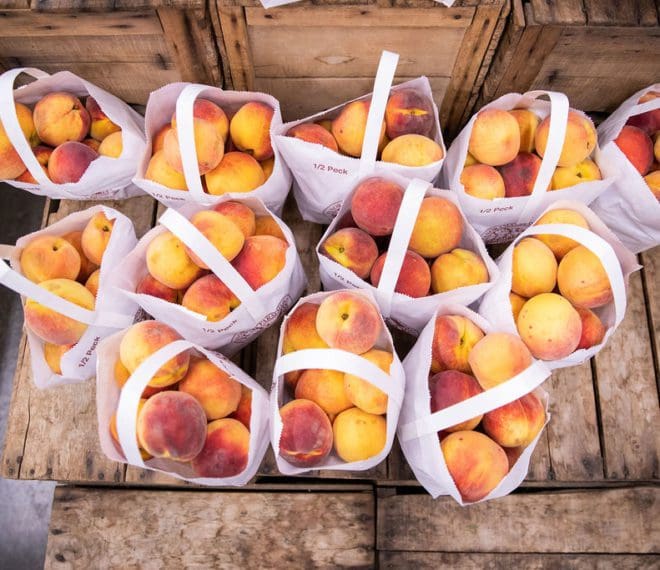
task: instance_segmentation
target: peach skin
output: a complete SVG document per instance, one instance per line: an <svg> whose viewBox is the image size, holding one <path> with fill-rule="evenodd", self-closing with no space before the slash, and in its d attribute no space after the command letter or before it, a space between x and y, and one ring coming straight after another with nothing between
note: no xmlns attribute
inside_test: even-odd
<svg viewBox="0 0 660 570"><path fill-rule="evenodd" d="M469 142L468 151L478 162L492 166L497 166L505 164L513 160L520 150L520 131L517 120L507 111L495 109L486 109L479 112L473 124Z"/></svg>
<svg viewBox="0 0 660 570"><path fill-rule="evenodd" d="M381 160L384 162L394 163L406 166L415 167L425 166L441 160L444 156L444 152L441 146L431 139L425 136L416 134L407 134L398 137L389 142L382 151Z"/></svg>
<svg viewBox="0 0 660 570"><path fill-rule="evenodd" d="M247 468L249 450L250 434L247 428L237 420L227 418L214 421L208 424L204 446L199 454L192 460L191 465L197 476L219 478L237 476Z"/></svg>
<svg viewBox="0 0 660 570"><path fill-rule="evenodd" d="M270 235L286 242L287 240L280 226L272 216L268 215L257 216L255 222L255 235Z"/></svg>
<svg viewBox="0 0 660 570"><path fill-rule="evenodd" d="M474 346L468 357L468 362L476 379L484 390L491 388L516 376L532 364L532 356L526 345L515 335L507 333L491 333L486 335L479 341Z"/></svg>
<svg viewBox="0 0 660 570"><path fill-rule="evenodd" d="M564 140L558 164L561 167L569 167L581 162L590 156L596 145L596 132L590 119L575 111L569 111ZM536 151L542 158L545 154L549 132L550 115L542 120L536 131L535 138Z"/></svg>
<svg viewBox="0 0 660 570"><path fill-rule="evenodd" d="M434 375L429 382L431 397L431 412L434 413L475 396L483 391L479 384L472 376L456 370L445 370ZM476 428L482 419L481 415L444 429L447 432L454 432L466 430L472 430Z"/></svg>
<svg viewBox="0 0 660 570"><path fill-rule="evenodd" d="M428 258L434 258L457 247L462 237L464 225L460 211L453 203L443 197L432 196L423 198L413 229L408 247L423 257Z"/></svg>
<svg viewBox="0 0 660 570"><path fill-rule="evenodd" d="M309 400L297 399L290 402L282 407L279 411L282 423L282 430L279 443L279 454L288 462L297 467L309 468L318 465L323 462L332 449L333 439L333 433L332 426L325 412L315 403Z"/></svg>
<svg viewBox="0 0 660 570"><path fill-rule="evenodd" d="M43 348L44 358L48 366L53 373L60 375L62 374L61 359L64 354L74 346L72 345L57 345L48 343L44 343Z"/></svg>
<svg viewBox="0 0 660 570"><path fill-rule="evenodd" d="M388 100L385 113L386 133L389 139L393 140L398 137L409 134L416 134L429 137L433 129L434 119L432 103L427 96L412 89L401 89L392 92Z"/></svg>
<svg viewBox="0 0 660 570"><path fill-rule="evenodd" d="M350 462L366 460L380 453L385 447L387 435L387 422L382 415L371 414L355 407L344 411L337 416L333 423L334 447L337 454L343 461Z"/></svg>
<svg viewBox="0 0 660 570"><path fill-rule="evenodd" d="M249 431L251 420L252 398L252 390L241 384L241 397L237 409L228 417L240 421Z"/></svg>
<svg viewBox="0 0 660 570"><path fill-rule="evenodd" d="M461 174L460 181L463 186L466 193L477 198L488 200L505 197L505 188L504 181L500 173L494 167L483 164L475 164L470 166L466 166Z"/></svg>
<svg viewBox="0 0 660 570"><path fill-rule="evenodd" d="M585 229L589 229L588 223L584 217L576 211L568 209L554 209L547 212L540 217L534 225L557 224L571 224ZM557 260L561 260L570 250L578 246L579 243L569 238L560 235L550 234L540 234L535 237L550 248Z"/></svg>
<svg viewBox="0 0 660 570"><path fill-rule="evenodd" d="M519 241L514 248L512 263L512 279L511 290L519 295L529 298L539 294L551 292L555 288L557 276L557 262L551 249L538 239L527 237Z"/></svg>
<svg viewBox="0 0 660 570"><path fill-rule="evenodd" d="M240 252L243 247L245 240L243 233L237 225L227 217L213 210L200 210L191 216L190 221L193 226L214 246L223 257L229 261L233 260ZM184 249L194 264L203 269L210 269L187 245Z"/></svg>
<svg viewBox="0 0 660 570"><path fill-rule="evenodd" d="M443 315L436 318L433 338L431 372L435 373L445 370L452 369L467 373L472 371L468 361L468 357L474 345L484 337L484 332L468 318L458 315Z"/></svg>
<svg viewBox="0 0 660 570"><path fill-rule="evenodd" d="M518 123L520 132L520 151L530 153L535 150L535 144L534 137L540 121L539 117L533 112L527 109L515 109L508 112L514 117Z"/></svg>
<svg viewBox="0 0 660 570"><path fill-rule="evenodd" d="M521 398L485 414L483 418L483 427L485 432L497 443L503 447L526 447L534 440L545 424L545 410L542 402L535 394L529 393Z"/></svg>
<svg viewBox="0 0 660 570"><path fill-rule="evenodd" d="M321 245L319 250L322 254L350 270L362 279L367 279L378 256L378 248L373 238L365 232L357 228L344 228L330 235Z"/></svg>
<svg viewBox="0 0 660 570"><path fill-rule="evenodd" d="M171 189L186 191L188 190L185 178L182 174L170 166L165 158L164 151L160 150L151 157L144 178L150 180Z"/></svg>
<svg viewBox="0 0 660 570"><path fill-rule="evenodd" d="M255 234L256 230L256 222L255 213L247 206L239 202L233 201L224 201L213 206L212 210L226 217L239 227L245 238Z"/></svg>
<svg viewBox="0 0 660 570"><path fill-rule="evenodd" d="M600 344L603 340L606 332L606 328L598 316L591 310L584 308L576 308L576 310L580 316L582 325L582 330L580 340L577 349L587 349Z"/></svg>
<svg viewBox="0 0 660 570"><path fill-rule="evenodd" d="M263 185L266 180L265 174L259 162L249 155L243 152L227 152L217 166L206 174L205 179L208 193L214 195L222 195L228 193L242 193L249 192Z"/></svg>
<svg viewBox="0 0 660 570"><path fill-rule="evenodd" d="M296 399L304 399L312 401L321 407L331 420L339 413L353 406L345 390L344 375L342 372L324 369L310 369L302 371L295 385L295 395Z"/></svg>
<svg viewBox="0 0 660 570"><path fill-rule="evenodd" d="M613 294L608 276L602 264L597 256L585 247L580 245L574 248L565 255L561 261L557 273L557 281L561 294L576 307L592 309L605 305L613 300Z"/></svg>
<svg viewBox="0 0 660 570"><path fill-rule="evenodd" d="M255 235L246 239L242 250L232 262L234 267L255 291L275 278L284 269L286 262L286 251L289 245L280 239L267 235Z"/></svg>
<svg viewBox="0 0 660 570"><path fill-rule="evenodd" d="M85 103L85 107L90 117L90 126L89 133L92 138L100 142L107 138L110 134L121 131L120 127L110 120L93 97L88 96Z"/></svg>
<svg viewBox="0 0 660 570"><path fill-rule="evenodd" d="M201 119L193 119L194 139L197 156L197 162L199 174L203 175L214 169L220 162L224 154L224 140L214 124ZM183 173L183 165L177 131L173 128L166 133L163 143L163 151L165 159L170 167L180 173Z"/></svg>
<svg viewBox="0 0 660 570"><path fill-rule="evenodd" d="M427 295L431 286L431 271L426 261L419 254L407 249L395 286L395 291L413 298L423 297ZM378 287L387 255L387 252L379 256L372 267L370 276L371 282L375 287Z"/></svg>
<svg viewBox="0 0 660 570"><path fill-rule="evenodd" d="M189 286L183 295L181 302L182 306L190 310L203 315L211 322L218 322L224 318L235 308L240 305L240 301L235 296L222 281L213 274L209 274L199 278Z"/></svg>
<svg viewBox="0 0 660 570"><path fill-rule="evenodd" d="M321 145L335 152L338 152L338 148L337 143L331 133L321 126L313 123L303 123L293 127L285 134L287 136L299 139L309 143Z"/></svg>
<svg viewBox="0 0 660 570"><path fill-rule="evenodd" d="M489 278L488 270L482 259L473 251L457 248L436 258L431 267L431 285L434 293L442 293L459 288L488 282Z"/></svg>
<svg viewBox="0 0 660 570"><path fill-rule="evenodd" d="M364 379L351 374L345 374L343 378L343 386L346 395L349 401L349 407L353 405L365 412L372 414L383 414L387 413L388 398L387 394ZM379 368L384 372L389 375L393 357L392 353L384 350L372 349L361 355L364 358Z"/></svg>
<svg viewBox="0 0 660 570"><path fill-rule="evenodd" d="M229 121L226 114L218 105L207 99L197 98L193 105L193 119L203 120L211 124L222 138L223 142L227 140L229 128ZM171 120L171 128L177 130L176 113L174 113Z"/></svg>
<svg viewBox="0 0 660 570"><path fill-rule="evenodd" d="M531 153L521 152L510 162L499 167L499 171L502 177L504 184L506 197L515 197L531 195L541 164L539 157Z"/></svg>
<svg viewBox="0 0 660 570"><path fill-rule="evenodd" d="M100 269L97 269L91 274L84 284L87 289L96 297L98 296L99 283L100 279Z"/></svg>
<svg viewBox="0 0 660 570"><path fill-rule="evenodd" d="M340 151L348 156L357 157L361 156L370 105L370 101L362 100L352 102L343 107L338 116L333 120L331 129ZM379 149L385 138L385 122L383 121L381 129Z"/></svg>
<svg viewBox="0 0 660 570"><path fill-rule="evenodd" d="M186 252L186 248L181 240L167 230L154 238L149 244L146 251L146 262L149 273L159 282L173 289L185 289L190 285L201 275L202 271L191 259Z"/></svg>
<svg viewBox="0 0 660 570"><path fill-rule="evenodd" d="M379 177L373 177L361 182L356 189L351 199L351 215L356 225L362 230L375 237L388 235L392 233L403 197L403 190L398 184Z"/></svg>
<svg viewBox="0 0 660 570"><path fill-rule="evenodd" d="M36 237L27 244L20 254L20 265L22 274L30 280L37 283L52 279L61 278L72 280L76 280L80 274L81 264L81 256L73 245L62 237L57 237L49 235L42 235Z"/></svg>
<svg viewBox="0 0 660 570"><path fill-rule="evenodd" d="M95 265L100 266L106 249L110 241L114 224L114 220L109 220L103 212L97 212L89 221L82 232L81 239L81 246L86 257Z"/></svg>
<svg viewBox="0 0 660 570"><path fill-rule="evenodd" d="M70 141L59 145L52 153L48 162L48 177L56 184L74 183L80 180L89 166L99 156L94 150L80 142Z"/></svg>
<svg viewBox="0 0 660 570"><path fill-rule="evenodd" d="M200 403L209 421L224 418L236 410L241 398L241 384L206 358L191 358L186 376L179 382L178 390L191 395Z"/></svg>
<svg viewBox="0 0 660 570"><path fill-rule="evenodd" d="M137 286L136 293L150 295L164 300L171 303L180 303L181 291L168 287L157 280L148 273L140 280Z"/></svg>
<svg viewBox="0 0 660 570"><path fill-rule="evenodd" d="M53 147L57 147L69 141L82 141L88 134L91 122L90 115L76 96L65 92L50 92L37 102L34 108L33 117L35 127L40 140Z"/></svg>
<svg viewBox="0 0 660 570"><path fill-rule="evenodd" d="M17 151L15 150L8 137L1 122L0 123L0 179L14 179L26 172L26 168ZM32 111L26 106L16 102L15 107L21 130L32 148L38 145L39 141L33 120Z"/></svg>
<svg viewBox="0 0 660 570"><path fill-rule="evenodd" d="M243 105L232 118L230 124L230 131L231 139L238 150L244 151L258 161L266 160L274 156L270 136L270 128L274 110L269 106L260 102L252 101Z"/></svg>

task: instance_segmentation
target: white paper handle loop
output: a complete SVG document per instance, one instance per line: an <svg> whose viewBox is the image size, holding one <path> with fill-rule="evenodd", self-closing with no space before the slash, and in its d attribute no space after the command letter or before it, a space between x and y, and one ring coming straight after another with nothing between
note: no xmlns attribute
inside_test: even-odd
<svg viewBox="0 0 660 570"><path fill-rule="evenodd" d="M628 116L630 117L645 113L660 108L660 96L644 103L638 104L631 108Z"/></svg>
<svg viewBox="0 0 660 570"><path fill-rule="evenodd" d="M255 321L260 320L265 313L265 308L259 296L231 264L188 219L173 209L169 209L160 217L159 222L169 230L187 246L192 249L213 272L238 298Z"/></svg>

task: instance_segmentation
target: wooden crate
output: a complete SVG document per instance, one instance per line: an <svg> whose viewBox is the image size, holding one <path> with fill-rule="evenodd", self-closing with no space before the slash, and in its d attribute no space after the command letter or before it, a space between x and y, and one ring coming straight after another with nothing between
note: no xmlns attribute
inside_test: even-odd
<svg viewBox="0 0 660 570"><path fill-rule="evenodd" d="M204 0L93 0L82 2L75 0L32 0L32 7L28 0L0 0L0 72L13 67L35 66L51 73L68 69L132 104L145 105L150 92L172 82L187 81L222 86L222 75L217 44L209 11Z"/></svg>
<svg viewBox="0 0 660 570"><path fill-rule="evenodd" d="M428 76L437 102L441 109L441 124L448 133L454 132L471 109L483 81L509 12L509 0L458 0L451 9L430 0L346 0L300 3L264 10L257 0L215 0L210 9L216 9L219 16L223 67L227 83L235 88L269 92L281 101L285 120L301 118L370 92L381 51L387 49L401 54L395 83L422 75Z"/></svg>
<svg viewBox="0 0 660 570"><path fill-rule="evenodd" d="M566 92L573 107L589 112L612 112L621 102L640 89L660 80L660 4L651 0L552 0L513 0L512 11L481 92L476 108L508 92L524 92L531 89L548 89Z"/></svg>

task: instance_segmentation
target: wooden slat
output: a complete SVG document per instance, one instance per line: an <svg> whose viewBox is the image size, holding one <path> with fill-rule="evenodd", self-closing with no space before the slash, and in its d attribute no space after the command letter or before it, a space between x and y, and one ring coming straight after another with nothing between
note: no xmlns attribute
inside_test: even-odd
<svg viewBox="0 0 660 570"><path fill-rule="evenodd" d="M586 16L590 25L607 25L658 26L658 17L656 3L652 0L640 0L630 1L610 0L583 0Z"/></svg>
<svg viewBox="0 0 660 570"><path fill-rule="evenodd" d="M32 0L32 9L44 12L56 12L79 11L83 10L87 12L109 12L115 10L142 10L152 8L168 7L183 10L204 9L204 0Z"/></svg>
<svg viewBox="0 0 660 570"><path fill-rule="evenodd" d="M182 568L187 567L232 567L255 568L298 567L330 568L347 567L373 567L375 563L374 542L374 499L372 493L230 493L108 490L65 488L59 487L55 493L45 563L45 568L152 567Z"/></svg>
<svg viewBox="0 0 660 570"><path fill-rule="evenodd" d="M587 24L587 19L583 9L583 2L572 0L556 0L552 1L540 0L531 0L529 3L532 10L533 17L530 23L541 24L554 24L583 25Z"/></svg>
<svg viewBox="0 0 660 570"><path fill-rule="evenodd" d="M243 8L218 5L218 14L222 30L225 49L229 65L230 77L225 77L234 90L254 90L254 74L253 63Z"/></svg>
<svg viewBox="0 0 660 570"><path fill-rule="evenodd" d="M653 348L656 372L656 379L660 390L660 355L660 283L657 278L660 274L660 245L654 248L641 254L641 262L644 267L642 271L642 276L644 280L647 303L646 302L649 320L649 327Z"/></svg>
<svg viewBox="0 0 660 570"><path fill-rule="evenodd" d="M377 503L377 546L378 550L461 552L600 553L657 553L660 549L660 519L657 515L660 507L660 487L637 487L635 488L606 490L602 489L558 492L532 492L524 494L513 494L503 499L478 504L463 508L446 496L435 500L426 495L379 495Z"/></svg>

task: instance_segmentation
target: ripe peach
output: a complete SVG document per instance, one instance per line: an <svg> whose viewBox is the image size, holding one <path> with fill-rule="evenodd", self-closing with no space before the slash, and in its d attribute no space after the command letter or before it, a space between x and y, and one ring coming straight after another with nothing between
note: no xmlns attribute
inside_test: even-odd
<svg viewBox="0 0 660 570"><path fill-rule="evenodd" d="M515 109L508 112L514 117L518 123L520 134L520 151L530 153L534 151L535 147L534 137L540 121L539 117L533 112L527 109Z"/></svg>
<svg viewBox="0 0 660 570"><path fill-rule="evenodd" d="M398 278L395 287L395 291L413 298L423 297L427 295L431 286L431 271L426 261L418 254L408 249L405 254ZM377 258L371 270L370 277L372 283L376 288L378 286L387 255L387 251ZM348 231L348 229L340 231Z"/></svg>
<svg viewBox="0 0 660 570"><path fill-rule="evenodd" d="M146 252L146 260L148 271L156 280L173 289L185 289L199 277L202 271L191 259L186 252L186 248L181 240L167 230L153 239L148 246Z"/></svg>
<svg viewBox="0 0 660 570"><path fill-rule="evenodd" d="M99 153L99 148L100 150L101 143L95 139L91 138L87 138L80 142L93 150L97 153Z"/></svg>
<svg viewBox="0 0 660 570"><path fill-rule="evenodd" d="M590 181L601 180L602 176L599 168L590 158L585 160L569 167L557 167L553 175L551 182L551 189L556 190L571 187L581 183Z"/></svg>
<svg viewBox="0 0 660 570"><path fill-rule="evenodd" d="M180 304L190 310L203 315L211 322L218 322L227 316L231 310L240 305L240 302L222 281L213 274L209 274L198 279L190 285L184 294Z"/></svg>
<svg viewBox="0 0 660 570"><path fill-rule="evenodd" d="M179 383L178 387L179 391L187 393L194 397L203 407L207 420L215 420L226 417L237 409L241 396L241 384L206 358L191 358L186 376Z"/></svg>
<svg viewBox="0 0 660 570"><path fill-rule="evenodd" d="M260 166L261 166L264 173L265 181L269 179L273 172L274 168L274 157L270 158L260 162Z"/></svg>
<svg viewBox="0 0 660 570"><path fill-rule="evenodd" d="M416 134L428 137L432 132L434 121L432 102L428 97L412 89L401 89L391 93L386 106L385 119L387 136L392 139L409 134Z"/></svg>
<svg viewBox="0 0 660 570"><path fill-rule="evenodd" d="M319 335L316 328L316 323L319 306L311 303L304 303L295 309L289 316L286 322L284 333L283 343L290 348L287 352L313 348L328 348L329 346Z"/></svg>
<svg viewBox="0 0 660 570"><path fill-rule="evenodd" d="M552 250L542 242L535 238L525 237L514 247L512 265L512 281L511 290L524 297L530 298L541 293L549 293L555 288L557 276L557 262Z"/></svg>
<svg viewBox="0 0 660 570"><path fill-rule="evenodd" d="M33 153L42 167L43 172L48 176L48 171L47 166L50 156L54 152L52 148L40 145L33 148ZM30 184L38 184L36 180L28 170L26 170L14 180ZM2 125L0 123L0 133L2 129ZM4 162L0 157L0 163Z"/></svg>
<svg viewBox="0 0 660 570"><path fill-rule="evenodd" d="M398 137L389 142L382 150L381 160L385 162L394 163L406 166L415 167L424 166L441 160L444 156L444 152L441 146L433 140L425 136L417 134L407 134Z"/></svg>
<svg viewBox="0 0 660 570"><path fill-rule="evenodd" d="M171 131L171 125L172 124L168 123L164 125L157 131L152 140L152 148L151 150L153 156L158 152L164 149L164 141L167 134L170 129Z"/></svg>
<svg viewBox="0 0 660 570"><path fill-rule="evenodd" d="M131 375L130 371L125 367L119 358L115 361L114 371L114 378L116 383L119 388L123 387L130 377Z"/></svg>
<svg viewBox="0 0 660 570"><path fill-rule="evenodd" d="M198 455L204 446L206 435L206 417L203 409L196 399L187 393L176 391L164 391L153 396L146 401L137 418L137 434L139 445L151 455L160 458L167 458L177 461L186 462L191 460Z"/></svg>
<svg viewBox="0 0 660 570"><path fill-rule="evenodd" d="M358 354L362 354L373 348L380 334L382 325L379 312L374 305L361 295L347 291L340 291L327 296L319 306L316 318L316 328L320 338L331 347L344 350Z"/></svg>
<svg viewBox="0 0 660 570"><path fill-rule="evenodd" d="M282 423L282 431L279 443L279 452L284 459L293 465L299 467L313 467L323 462L332 449L333 439L332 426L324 410L311 400L298 399L292 401L280 408L280 415Z"/></svg>
<svg viewBox="0 0 660 570"><path fill-rule="evenodd" d="M561 294L576 307L589 308L591 309L602 306L612 301L613 295L608 276L598 257L584 246L578 246L567 253L560 262L557 274L557 281Z"/></svg>
<svg viewBox="0 0 660 570"><path fill-rule="evenodd" d="M568 209L555 209L549 211L542 215L534 225L555 224L571 224L585 229L589 229L589 225L584 217L576 211ZM535 237L550 248L558 260L561 260L566 253L579 245L578 242L563 236L551 234L540 234Z"/></svg>
<svg viewBox="0 0 660 570"><path fill-rule="evenodd" d="M457 206L445 198L433 196L423 198L410 239L409 248L424 257L429 258L434 258L457 247L460 242L463 231L463 219Z"/></svg>
<svg viewBox="0 0 660 570"><path fill-rule="evenodd" d="M193 226L203 234L206 238L220 253L224 257L229 261L233 260L237 256L241 250L245 241L244 236L240 228L227 217L212 210L202 210L195 213L190 219ZM185 250L192 262L203 269L210 269L188 246L185 246Z"/></svg>
<svg viewBox="0 0 660 570"><path fill-rule="evenodd" d="M21 252L20 259L21 271L25 277L34 282L39 283L47 280L59 278L74 280L78 277L81 267L81 257L75 247L64 238L48 235L41 235L30 241Z"/></svg>
<svg viewBox="0 0 660 570"><path fill-rule="evenodd" d="M468 357L474 345L484 337L484 332L468 318L458 315L443 315L436 318L433 338L431 372L436 373L443 370L452 369L468 373L472 372L468 361Z"/></svg>
<svg viewBox="0 0 660 570"><path fill-rule="evenodd" d="M147 273L138 284L136 289L136 293L150 295L164 300L171 303L176 303L180 302L180 298L181 292L166 286Z"/></svg>
<svg viewBox="0 0 660 570"><path fill-rule="evenodd" d="M499 167L499 171L502 177L504 184L506 197L515 197L531 195L541 164L539 157L534 154L526 152L521 152L510 162Z"/></svg>
<svg viewBox="0 0 660 570"><path fill-rule="evenodd" d="M206 440L200 453L192 460L191 465L196 474L200 477L209 477L220 478L236 476L246 469L248 462L250 435L249 430L239 421L227 418L214 421L208 424Z"/></svg>
<svg viewBox="0 0 660 570"><path fill-rule="evenodd" d="M654 159L653 143L648 135L643 131L637 127L626 125L621 130L614 142L628 159L638 172L644 177L649 171Z"/></svg>
<svg viewBox="0 0 660 570"><path fill-rule="evenodd" d="M644 179L656 199L660 200L660 170L655 170L644 177Z"/></svg>
<svg viewBox="0 0 660 570"><path fill-rule="evenodd" d="M479 162L493 166L498 166L513 161L520 149L520 131L517 120L508 112L496 109L486 109L479 112L473 125L468 148L470 154Z"/></svg>
<svg viewBox="0 0 660 570"><path fill-rule="evenodd" d="M517 321L520 311L525 303L528 299L525 298L511 291L509 294L509 299L512 311L514 323Z"/></svg>
<svg viewBox="0 0 660 570"><path fill-rule="evenodd" d="M299 139L309 143L322 145L338 153L338 148L337 143L331 133L329 132L321 126L313 123L303 123L293 127L285 134L287 136Z"/></svg>
<svg viewBox="0 0 660 570"><path fill-rule="evenodd" d="M270 235L286 242L286 238L281 228L272 216L265 215L263 216L257 216L255 222L255 235Z"/></svg>
<svg viewBox="0 0 660 570"><path fill-rule="evenodd" d="M43 346L44 358L48 366L53 373L60 375L62 374L61 363L61 358L67 351L71 349L73 345L58 345L45 342Z"/></svg>
<svg viewBox="0 0 660 570"><path fill-rule="evenodd" d="M569 167L583 161L590 156L596 145L596 131L590 119L575 111L570 110L568 114L568 118L566 127L566 131L560 156L557 166L564 167ZM536 151L542 158L545 154L549 132L550 116L547 116L540 124L537 129L535 136Z"/></svg>
<svg viewBox="0 0 660 570"><path fill-rule="evenodd" d="M242 250L232 262L234 267L255 291L275 278L285 266L288 244L279 239L272 236L256 235L246 239Z"/></svg>
<svg viewBox="0 0 660 570"><path fill-rule="evenodd" d="M338 371L323 369L310 369L302 371L295 385L295 398L301 399L311 400L321 407L331 420L337 414L353 405L349 399L344 388L344 374Z"/></svg>
<svg viewBox="0 0 660 570"><path fill-rule="evenodd" d="M333 120L331 129L340 151L347 155L355 157L360 157L362 153L362 149L370 105L370 101L363 100L351 102L342 109L337 117ZM386 128L384 120L381 127L380 144L384 141Z"/></svg>
<svg viewBox="0 0 660 570"><path fill-rule="evenodd" d="M118 158L121 156L123 148L123 136L121 131L119 131L109 135L103 140L99 146L98 151L99 155L107 156L113 158Z"/></svg>
<svg viewBox="0 0 660 570"><path fill-rule="evenodd" d="M488 270L482 259L473 251L457 248L436 258L431 267L431 286L434 293L442 293L459 288L488 282L489 278Z"/></svg>
<svg viewBox="0 0 660 570"><path fill-rule="evenodd" d="M93 263L97 265L101 264L103 256L110 240L114 224L114 220L109 220L103 212L97 212L89 221L83 231L81 237L81 246L86 257Z"/></svg>
<svg viewBox="0 0 660 570"><path fill-rule="evenodd" d="M99 285L100 275L100 269L96 269L88 278L85 283L85 287L97 298Z"/></svg>
<svg viewBox="0 0 660 570"><path fill-rule="evenodd" d="M579 343L576 349L587 349L600 344L603 340L606 332L606 328L598 316L592 311L588 309L578 307L576 309L581 318L582 326L582 331Z"/></svg>
<svg viewBox="0 0 660 570"><path fill-rule="evenodd" d="M545 410L543 404L535 394L529 393L515 401L486 413L483 418L483 427L486 434L502 447L526 447L534 440L545 424Z"/></svg>
<svg viewBox="0 0 660 570"><path fill-rule="evenodd" d="M14 180L28 184L38 184L37 180L32 175L26 168L23 173L14 179ZM42 167L44 174L48 176L47 168Z"/></svg>
<svg viewBox="0 0 660 570"><path fill-rule="evenodd" d="M241 384L241 397L237 409L229 415L230 418L238 420L249 430L251 421L252 397L252 390Z"/></svg>
<svg viewBox="0 0 660 570"><path fill-rule="evenodd" d="M231 139L238 150L244 151L259 161L267 160L273 156L273 151L270 136L270 128L274 110L264 103L252 101L243 105L232 118L230 124Z"/></svg>
<svg viewBox="0 0 660 570"><path fill-rule="evenodd" d="M87 324L82 323L61 314L31 299L26 300L24 311L25 322L28 328L42 340L52 344L66 344L71 345L77 343L83 335L87 328ZM56 278L40 282L39 286L52 293L85 309L94 310L95 302L94 296L81 284L69 279Z"/></svg>
<svg viewBox="0 0 660 570"><path fill-rule="evenodd" d="M54 150L48 162L48 176L55 184L73 183L78 182L82 177L92 161L98 157L97 153L89 147L79 142L72 141L63 143Z"/></svg>
<svg viewBox="0 0 660 570"><path fill-rule="evenodd" d="M387 394L364 379L351 374L345 374L343 377L343 386L346 395L349 401L347 408L353 405L365 412L372 414L383 414L387 413L388 398ZM384 350L372 349L361 355L364 358L379 368L384 372L389 375L393 357L392 353Z"/></svg>
<svg viewBox="0 0 660 570"><path fill-rule="evenodd" d="M221 195L227 193L240 193L249 192L261 186L266 180L264 172L258 161L244 152L228 152L214 169L208 172L205 177L208 193L214 195Z"/></svg>
<svg viewBox="0 0 660 570"><path fill-rule="evenodd" d="M151 158L144 176L146 180L151 180L157 183L172 189L187 191L187 186L184 175L177 171L169 165L165 157L164 151L159 150Z"/></svg>
<svg viewBox="0 0 660 570"><path fill-rule="evenodd" d="M0 179L14 179L22 174L26 168L7 136L1 121L0 124ZM38 145L39 141L33 120L32 111L26 106L16 102L15 107L21 129L32 148Z"/></svg>
<svg viewBox="0 0 660 570"><path fill-rule="evenodd" d="M356 189L351 199L351 214L357 226L372 236L384 236L392 233L403 197L403 190L398 184L379 177L372 177L362 182Z"/></svg>
<svg viewBox="0 0 660 570"><path fill-rule="evenodd" d="M216 204L212 210L224 216L233 222L241 231L245 238L255 234L256 228L256 221L254 212L247 206L239 202L233 201L227 201Z"/></svg>
<svg viewBox="0 0 660 570"><path fill-rule="evenodd" d="M527 368L532 364L532 356L526 345L515 335L507 333L489 333L474 345L468 357L468 362L476 379L484 390L486 390L512 378Z"/></svg>
<svg viewBox="0 0 660 570"><path fill-rule="evenodd" d="M380 453L385 447L387 435L387 422L382 415L371 414L355 407L344 411L337 416L333 423L334 447L337 454L343 461L350 462L366 460Z"/></svg>
<svg viewBox="0 0 660 570"><path fill-rule="evenodd" d="M505 197L505 190L504 181L500 173L494 167L483 164L475 164L470 166L466 166L461 173L460 182L464 187L466 193L477 198L488 200Z"/></svg>
<svg viewBox="0 0 660 570"><path fill-rule="evenodd" d="M119 439L117 428L116 413L115 413L110 417L109 428L110 434L117 448L117 449L121 451L123 456L123 451L120 444ZM152 458L152 456L142 448L138 446L143 461L147 461L147 460ZM146 398L141 398L138 405L138 417L141 412L146 402ZM136 430L137 428L137 418L136 420Z"/></svg>
<svg viewBox="0 0 660 570"><path fill-rule="evenodd" d="M220 162L224 154L224 140L214 124L202 119L193 119L194 127L194 138L199 174L203 175L214 169ZM163 144L163 151L165 159L170 167L180 173L183 173L183 166L177 129L172 128L166 133Z"/></svg>
<svg viewBox="0 0 660 570"><path fill-rule="evenodd" d="M90 117L90 122L89 133L92 138L98 141L102 141L111 134L121 130L121 128L110 120L93 97L88 96L85 103L85 107Z"/></svg>
<svg viewBox="0 0 660 570"><path fill-rule="evenodd" d="M133 324L125 333L120 343L119 354L121 362L131 374L135 371L142 362L161 348L177 340L181 340L181 336L173 329L167 325L157 321L149 320ZM186 350L169 360L160 368L149 382L148 386L157 388L171 385L176 383L187 374L191 354Z"/></svg>
<svg viewBox="0 0 660 570"><path fill-rule="evenodd" d="M363 279L367 278L378 256L378 248L373 238L365 232L357 228L344 228L330 235L321 245L319 249L322 254L354 272L359 277Z"/></svg>
<svg viewBox="0 0 660 570"><path fill-rule="evenodd" d="M226 114L218 105L211 101L204 99L196 99L193 105L193 119L207 122L211 124L222 139L224 143L227 139L229 128L229 121ZM177 130L176 114L174 112L171 122L171 128Z"/></svg>
<svg viewBox="0 0 660 570"><path fill-rule="evenodd" d="M464 169L468 167L473 165L480 164L468 151L463 167L464 167Z"/></svg>
<svg viewBox="0 0 660 570"><path fill-rule="evenodd" d="M60 236L75 248L79 255L81 262L80 272L79 273L76 280L84 283L88 278L98 267L97 265L92 262L86 257L82 248L82 231L73 231Z"/></svg>
<svg viewBox="0 0 660 570"><path fill-rule="evenodd" d="M332 121L328 119L324 119L326 120L321 120L316 122L316 124L322 127L330 133L332 132Z"/></svg>
<svg viewBox="0 0 660 570"><path fill-rule="evenodd" d="M438 373L433 376L430 381L431 405L431 412L434 413L475 396L483 391L479 384L472 376L456 370L447 370ZM454 432L466 430L471 430L477 427L483 416L480 415L444 429L448 432Z"/></svg>
<svg viewBox="0 0 660 570"><path fill-rule="evenodd" d="M629 117L626 124L642 129L650 136L657 131L660 130L660 109L655 109L641 114ZM638 105L652 100L660 96L660 93L655 91L646 92L638 101Z"/></svg>
<svg viewBox="0 0 660 570"><path fill-rule="evenodd" d="M442 440L441 445L442 452L449 472L463 500L467 502L473 502L481 500L497 487L508 472L509 468L507 456L502 448L486 435L473 431L461 431L450 434Z"/></svg>
<svg viewBox="0 0 660 570"><path fill-rule="evenodd" d="M50 92L37 102L34 108L33 117L35 127L40 140L53 147L57 147L69 141L82 141L89 132L91 120L89 114L77 97L69 93L63 92Z"/></svg>

